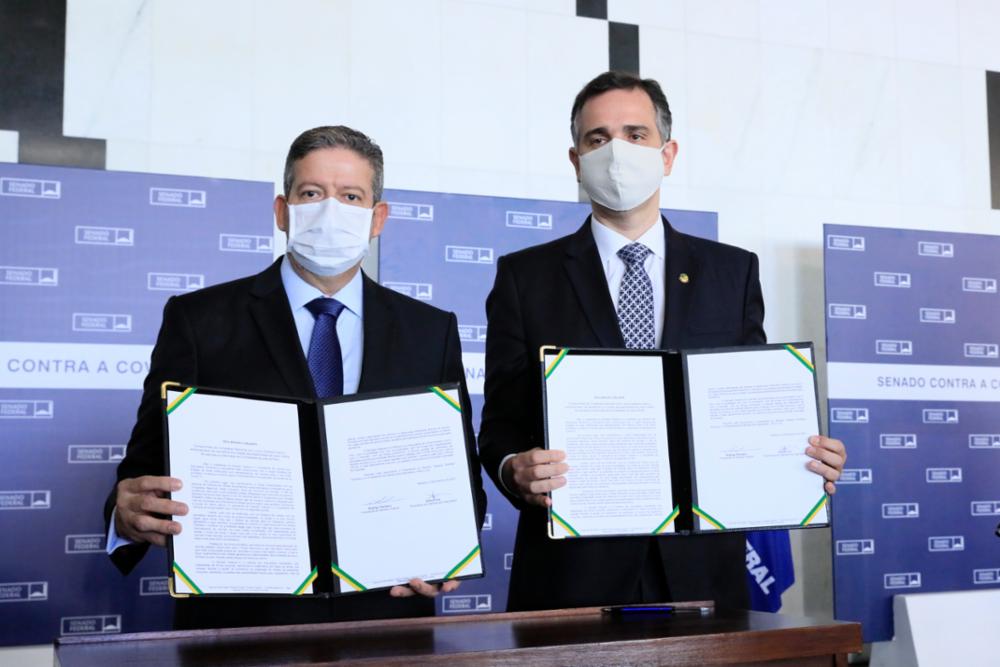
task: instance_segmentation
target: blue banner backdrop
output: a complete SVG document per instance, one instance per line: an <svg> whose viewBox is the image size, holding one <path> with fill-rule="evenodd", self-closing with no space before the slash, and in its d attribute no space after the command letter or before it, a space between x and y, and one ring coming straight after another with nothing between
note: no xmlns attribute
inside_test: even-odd
<svg viewBox="0 0 1000 667"><path fill-rule="evenodd" d="M387 286L458 314L468 384L474 409L473 420L477 430L482 403L486 330L485 301L493 283L497 257L572 233L581 225L591 210L589 204L580 203L390 190L385 195L392 209L380 245L380 281ZM487 479L489 511L483 537L487 576L482 580L464 582L459 592L439 597L438 612L444 614L505 610L517 513ZM787 532L781 530L748 545L747 556L748 576L756 608L773 611L781 607L780 595L794 580ZM663 210L673 226L682 232L715 240L718 234L718 214L699 211Z"/></svg>
<svg viewBox="0 0 1000 667"><path fill-rule="evenodd" d="M1000 542L994 534L1000 515L1000 274L1000 237L994 236L834 225L825 225L826 313L830 432L849 446L849 462L840 483L833 526L836 617L862 622L865 641L884 641L893 637L892 598L896 593L960 590L1000 586Z"/></svg>
<svg viewBox="0 0 1000 667"><path fill-rule="evenodd" d="M165 300L170 296L260 271L273 260L272 184L238 181L7 164L0 164L0 449L5 464L0 471L0 645L49 643L57 636L112 633L169 628L172 605L166 591L166 552L155 549L129 577L122 577L105 554L103 504L129 436Z"/></svg>

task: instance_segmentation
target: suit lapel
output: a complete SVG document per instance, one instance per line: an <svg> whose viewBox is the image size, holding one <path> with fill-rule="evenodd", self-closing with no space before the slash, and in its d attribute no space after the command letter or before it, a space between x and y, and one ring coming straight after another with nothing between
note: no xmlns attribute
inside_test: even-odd
<svg viewBox="0 0 1000 667"><path fill-rule="evenodd" d="M564 266L582 309L601 347L618 348L625 347L611 297L608 290L607 282L590 226L592 218L588 217L582 227L570 238L564 261Z"/></svg>
<svg viewBox="0 0 1000 667"><path fill-rule="evenodd" d="M392 375L392 365L390 355L395 334L396 322L392 308L385 296L385 288L378 285L366 275L363 275L363 355L362 368L358 391L362 392L386 388Z"/></svg>
<svg viewBox="0 0 1000 667"><path fill-rule="evenodd" d="M695 281L699 279L698 270L699 263L685 236L679 233L664 219L667 243L665 274L665 315L664 330L661 337L661 349L679 349L681 334L691 302ZM686 280L681 278L686 275Z"/></svg>
<svg viewBox="0 0 1000 667"><path fill-rule="evenodd" d="M288 387L291 396L310 397L316 395L305 356L302 352L297 331L280 273L281 259L258 275L251 290L250 312L253 319L257 325L269 353Z"/></svg>

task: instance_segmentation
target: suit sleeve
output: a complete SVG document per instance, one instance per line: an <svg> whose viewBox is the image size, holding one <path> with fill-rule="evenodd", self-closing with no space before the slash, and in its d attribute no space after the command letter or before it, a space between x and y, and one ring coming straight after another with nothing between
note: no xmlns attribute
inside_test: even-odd
<svg viewBox="0 0 1000 667"><path fill-rule="evenodd" d="M458 332L457 319L454 313L450 313L445 350L443 379L450 381L459 380L462 405L466 407L463 412L462 416L465 428L468 457L473 477L473 489L476 506L478 528L481 530L486 515L487 500L482 481L481 467L477 451L471 416L471 403L465 379L465 372L462 357L460 340Z"/></svg>
<svg viewBox="0 0 1000 667"><path fill-rule="evenodd" d="M755 253L750 253L750 259L745 288L745 295L743 325L743 344L752 345L766 343L766 335L763 324L764 316L764 305L761 286L759 279L759 269L758 258Z"/></svg>
<svg viewBox="0 0 1000 667"><path fill-rule="evenodd" d="M194 385L197 375L197 355L193 331L178 301L173 297L165 304L162 324L151 357L150 370L144 382L143 391L135 425L128 443L126 455L117 468L116 485L112 489L104 506L105 534L116 502L117 481L147 475L164 475L165 457L163 446L163 422L160 391L162 383L169 380ZM149 544L132 544L116 549L111 555L112 561L123 574L128 574L142 558L148 548Z"/></svg>
<svg viewBox="0 0 1000 667"><path fill-rule="evenodd" d="M525 505L520 498L507 492L499 477L499 467L506 456L526 451L542 444L532 428L539 417L536 413L539 407L532 404L537 393L532 383L538 384L537 367L532 363L533 355L529 349L515 276L508 258L501 257L498 261L495 283L486 301L487 323L485 394L479 438L480 455L487 473L501 492L519 509Z"/></svg>

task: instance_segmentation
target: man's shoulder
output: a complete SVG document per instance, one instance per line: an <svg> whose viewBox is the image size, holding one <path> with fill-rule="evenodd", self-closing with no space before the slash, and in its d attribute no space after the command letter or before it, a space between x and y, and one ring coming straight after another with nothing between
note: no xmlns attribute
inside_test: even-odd
<svg viewBox="0 0 1000 667"><path fill-rule="evenodd" d="M225 304L230 304L248 295L261 274L255 274L213 285L191 292L175 296L173 301L187 309L196 309L215 308Z"/></svg>
<svg viewBox="0 0 1000 667"><path fill-rule="evenodd" d="M514 251L505 255L501 258L505 264L517 266L529 266L559 258L565 255L576 241L577 232L540 244Z"/></svg>
<svg viewBox="0 0 1000 667"><path fill-rule="evenodd" d="M674 230L674 238L684 243L692 254L704 259L709 259L715 262L733 262L744 263L750 260L754 255L751 251L732 245L713 240L682 233ZM669 256L670 249L668 244L667 252Z"/></svg>

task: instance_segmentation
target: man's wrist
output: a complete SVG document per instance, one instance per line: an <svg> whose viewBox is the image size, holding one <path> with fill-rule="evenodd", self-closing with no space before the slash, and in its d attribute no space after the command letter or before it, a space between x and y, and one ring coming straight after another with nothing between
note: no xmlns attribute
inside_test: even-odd
<svg viewBox="0 0 1000 667"><path fill-rule="evenodd" d="M510 495L514 496L518 495L510 488L513 486L513 479L509 485L508 481L505 477L505 470L507 462L516 456L516 454L508 454L502 459L499 467L498 476L502 490Z"/></svg>

